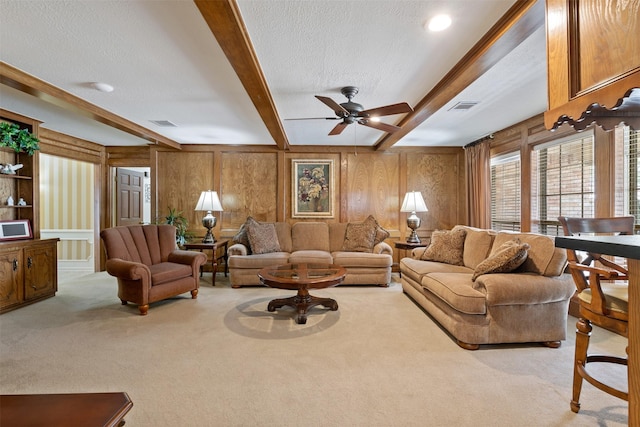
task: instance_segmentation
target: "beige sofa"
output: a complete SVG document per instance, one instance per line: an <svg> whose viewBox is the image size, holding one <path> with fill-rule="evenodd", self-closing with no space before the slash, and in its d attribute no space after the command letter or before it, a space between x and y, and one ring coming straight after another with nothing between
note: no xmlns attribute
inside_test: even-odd
<svg viewBox="0 0 640 427"><path fill-rule="evenodd" d="M461 347L474 350L482 344L540 342L551 347L557 347L566 337L566 325L569 300L576 290L570 275L563 273L566 266L566 250L555 247L553 238L530 233L518 233L498 232L456 225L453 230L464 229L463 265L452 265L439 262L422 260L424 248L413 249L411 257L403 258L400 263L402 290L407 294L450 333ZM530 245L525 262L513 272L480 275L472 282L474 271L483 260L496 253L498 247L515 238Z"/></svg>
<svg viewBox="0 0 640 427"><path fill-rule="evenodd" d="M388 286L391 280L392 248L383 241L374 245L370 252L342 251L347 230L348 223L300 222L292 224L277 221L274 225L280 251L266 253L252 254L247 244L235 243L228 248L228 256L230 283L235 288L260 284L257 274L260 269L268 266L291 263L316 263L335 264L345 267L348 272L342 284L355 285L373 285Z"/></svg>

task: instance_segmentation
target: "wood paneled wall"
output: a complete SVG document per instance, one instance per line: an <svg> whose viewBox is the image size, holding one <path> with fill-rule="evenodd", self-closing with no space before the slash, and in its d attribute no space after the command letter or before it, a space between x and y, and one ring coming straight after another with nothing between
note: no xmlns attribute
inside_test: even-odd
<svg viewBox="0 0 640 427"><path fill-rule="evenodd" d="M406 214L399 211L405 192L409 190L420 190L430 211L421 215L423 222L418 232L421 237L428 237L434 229L450 228L465 221L466 194L465 190L464 151L461 147L442 148L396 149L381 153L370 150L356 153L349 149L334 147L319 147L315 152L308 147L303 151L280 151L273 147L187 146L180 151L152 147L150 164L156 184L152 189L152 205L159 211L154 215L161 216L169 206L182 211L189 221L191 232L198 236L204 235L204 228L200 225L203 213L194 211L200 192L209 189L218 190L224 210L218 215L218 223L214 231L216 236L232 237L249 215L260 221L322 221L337 222L362 221L370 214L375 216L379 223L391 233L391 239L403 239L407 236ZM292 218L292 163L293 159L332 159L334 163L334 186L336 193L335 217L326 219L310 218Z"/></svg>

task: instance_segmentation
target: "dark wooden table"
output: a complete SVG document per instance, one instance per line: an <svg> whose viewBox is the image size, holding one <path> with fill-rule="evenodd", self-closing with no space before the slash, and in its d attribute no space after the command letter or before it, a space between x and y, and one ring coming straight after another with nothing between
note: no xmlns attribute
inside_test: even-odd
<svg viewBox="0 0 640 427"><path fill-rule="evenodd" d="M108 393L51 394L4 395L0 395L0 425L10 427L33 427L37 426L56 427L81 426L86 427L121 426L125 424L124 417L134 405L126 392Z"/></svg>
<svg viewBox="0 0 640 427"><path fill-rule="evenodd" d="M271 300L268 305L268 311L272 312L284 306L290 306L296 309L297 313L296 323L301 324L306 324L308 310L317 305L321 305L334 311L338 310L338 303L333 299L316 297L309 294L309 289L320 289L338 285L343 281L346 274L346 268L337 265L303 263L299 264L289 264L264 268L259 271L258 275L262 283L272 288L297 290L297 294L292 297Z"/></svg>
<svg viewBox="0 0 640 427"><path fill-rule="evenodd" d="M560 236L555 238L555 246L559 247L627 258L628 263L629 279L628 306L629 310L628 341L628 381L629 403L629 426L640 426L640 235L620 235L616 236Z"/></svg>
<svg viewBox="0 0 640 427"><path fill-rule="evenodd" d="M410 243L405 241L394 241L394 244L395 248L407 251L408 250L412 250L415 248L423 247L427 247L429 243L427 242L414 243Z"/></svg>
<svg viewBox="0 0 640 427"><path fill-rule="evenodd" d="M229 240L227 239L219 239L212 243L204 243L200 241L191 241L184 244L183 247L187 250L198 250L201 252L208 250L212 251L212 257L211 261L212 269L212 285L215 286L215 281L217 270L217 262L222 259L224 260L224 271L225 277L227 277L228 271L228 257L227 252ZM201 276L202 278L203 270L201 266ZM218 254L219 250L222 253Z"/></svg>

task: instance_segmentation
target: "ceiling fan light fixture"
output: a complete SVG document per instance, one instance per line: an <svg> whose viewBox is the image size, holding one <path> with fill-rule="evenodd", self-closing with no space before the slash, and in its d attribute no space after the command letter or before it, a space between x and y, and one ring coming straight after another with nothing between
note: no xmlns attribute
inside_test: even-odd
<svg viewBox="0 0 640 427"><path fill-rule="evenodd" d="M373 122L379 122L381 121L380 117L376 116L373 116L368 119L372 121Z"/></svg>
<svg viewBox="0 0 640 427"><path fill-rule="evenodd" d="M450 16L446 14L441 14L435 16L429 20L425 27L432 32L437 32L442 31L446 29L451 25L452 21Z"/></svg>

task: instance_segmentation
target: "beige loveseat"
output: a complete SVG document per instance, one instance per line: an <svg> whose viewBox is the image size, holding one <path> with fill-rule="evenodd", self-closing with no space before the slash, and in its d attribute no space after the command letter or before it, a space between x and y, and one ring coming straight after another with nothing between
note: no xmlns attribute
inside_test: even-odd
<svg viewBox="0 0 640 427"><path fill-rule="evenodd" d="M251 252L251 248L248 242L234 244L228 248L228 256L230 283L235 288L260 284L257 274L262 267L291 263L314 263L335 264L345 267L348 272L342 284L355 285L373 285L388 286L391 280L392 248L383 241L377 242L389 234L378 236L370 248L358 248L358 251L344 251L348 223L298 222L292 225L284 222L272 223L277 237L277 251L256 254Z"/></svg>
<svg viewBox="0 0 640 427"><path fill-rule="evenodd" d="M413 249L411 257L403 258L400 263L402 290L421 306L455 338L460 346L467 349L476 349L482 344L540 342L551 347L557 347L566 337L566 326L569 300L576 290L571 276L563 273L566 266L566 250L555 247L553 238L530 233L518 233L498 232L456 225L452 231L463 229L465 234L461 265L453 265L421 259L426 248ZM524 263L511 272L478 275L473 281L474 271L483 261L497 252L502 245L515 239L529 246Z"/></svg>

